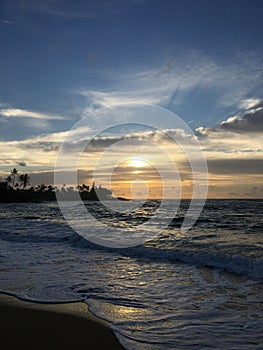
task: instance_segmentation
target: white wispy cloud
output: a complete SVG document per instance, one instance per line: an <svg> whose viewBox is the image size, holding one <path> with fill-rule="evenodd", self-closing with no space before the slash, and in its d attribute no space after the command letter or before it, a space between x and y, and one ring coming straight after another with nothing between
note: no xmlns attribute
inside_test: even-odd
<svg viewBox="0 0 263 350"><path fill-rule="evenodd" d="M171 103L174 99L179 100L182 98L182 94L198 86L208 86L215 83L215 79L220 76L219 71L219 67L212 61L205 57L200 57L200 53L187 53L185 57L181 57L171 58L160 63L156 66L149 69L143 69L140 71L133 71L123 74L116 74L117 84L109 91L88 90L84 89L75 91L79 94L86 97L89 103L95 107L104 107L122 103L130 103L130 102L166 105Z"/></svg>
<svg viewBox="0 0 263 350"><path fill-rule="evenodd" d="M242 100L241 100L239 104L239 108L247 110L251 109L255 107L260 104L262 100L259 98L250 98Z"/></svg>
<svg viewBox="0 0 263 350"><path fill-rule="evenodd" d="M11 9L13 14L20 11L36 13L41 15L64 19L65 20L87 20L95 18L113 15L121 12L131 5L143 5L147 0L140 0L120 1L116 0L106 1L91 0L78 2L77 7L75 3L69 0L64 0L61 2L60 0L48 1L42 1L28 0L26 1L19 1L19 6L17 6L17 1L7 3L7 7Z"/></svg>
<svg viewBox="0 0 263 350"><path fill-rule="evenodd" d="M164 60L162 58L156 65L149 68L123 73L116 72L113 78L113 73L108 73L110 78L114 81L109 90L100 90L86 89L76 90L75 92L87 98L88 108L95 108L109 106L116 104L130 102L158 104L164 106L178 105L182 102L187 102L188 94L196 88L214 91L217 96L217 102L218 106L235 106L238 108L248 108L257 103L258 99L247 97L255 87L261 83L263 76L263 58L251 54L245 53L226 62L220 62L197 51L183 50L182 53ZM104 72L104 76L107 76L107 72Z"/></svg>
<svg viewBox="0 0 263 350"><path fill-rule="evenodd" d="M120 104L137 102L138 103L146 103L150 104L159 102L159 98L152 97L148 96L138 96L137 92L129 91L131 92L112 91L106 92L102 91L88 90L81 90L77 92L83 96L87 97L91 104L84 110L85 113L89 113L94 111L98 107L108 107Z"/></svg>
<svg viewBox="0 0 263 350"><path fill-rule="evenodd" d="M15 22L11 20L1 19L1 23L11 25L15 23Z"/></svg>
<svg viewBox="0 0 263 350"><path fill-rule="evenodd" d="M63 116L46 113L39 112L16 108L3 108L1 109L0 110L0 115L1 115L5 117L24 118L31 118L45 120L64 120L68 119L67 117Z"/></svg>

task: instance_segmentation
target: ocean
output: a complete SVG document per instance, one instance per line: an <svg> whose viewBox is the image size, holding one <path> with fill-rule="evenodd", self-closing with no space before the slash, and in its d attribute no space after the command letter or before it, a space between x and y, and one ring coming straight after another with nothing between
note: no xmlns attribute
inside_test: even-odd
<svg viewBox="0 0 263 350"><path fill-rule="evenodd" d="M201 215L191 231L184 233L180 232L180 227L190 202L184 200L181 204L175 217L165 229L150 241L138 246L126 248L109 248L99 246L86 240L72 230L63 217L56 202L8 204L0 204L0 290L25 300L50 303L84 301L93 313L109 322L113 331L126 349L133 350L192 349L245 349L263 349L263 213L263 200L208 200ZM100 220L110 224L135 230L137 225L148 220L155 208L159 206L159 201L148 201L129 214L109 215L98 202L85 202L87 209ZM167 213L174 202L166 201ZM161 218L166 219L164 206Z"/></svg>

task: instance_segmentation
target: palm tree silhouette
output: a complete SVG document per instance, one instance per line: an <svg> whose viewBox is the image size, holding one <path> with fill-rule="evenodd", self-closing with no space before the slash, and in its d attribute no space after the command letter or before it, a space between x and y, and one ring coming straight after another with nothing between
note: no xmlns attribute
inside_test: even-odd
<svg viewBox="0 0 263 350"><path fill-rule="evenodd" d="M23 186L24 182L24 174L20 174L22 175L19 175L18 181L19 179L20 186Z"/></svg>
<svg viewBox="0 0 263 350"><path fill-rule="evenodd" d="M5 179L8 187L10 187L10 186L12 183L12 179L11 175L8 175Z"/></svg>
<svg viewBox="0 0 263 350"><path fill-rule="evenodd" d="M14 188L14 186L17 173L18 175L18 170L15 168L14 167L12 171L11 169L11 176L13 179L12 184Z"/></svg>
<svg viewBox="0 0 263 350"><path fill-rule="evenodd" d="M30 178L28 174L26 172L24 175L24 181L23 185L24 189L26 186L30 184Z"/></svg>
<svg viewBox="0 0 263 350"><path fill-rule="evenodd" d="M21 185L24 188L28 185L30 184L30 178L28 174L27 173L25 174L21 174L19 177L19 181Z"/></svg>

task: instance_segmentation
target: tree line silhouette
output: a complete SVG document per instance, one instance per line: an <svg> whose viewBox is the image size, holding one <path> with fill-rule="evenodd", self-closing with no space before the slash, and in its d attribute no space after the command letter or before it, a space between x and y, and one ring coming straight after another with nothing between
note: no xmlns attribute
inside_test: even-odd
<svg viewBox="0 0 263 350"><path fill-rule="evenodd" d="M13 168L8 176L0 180L0 202L5 203L28 202L57 201L57 194L66 200L73 200L77 197L73 195L78 192L82 200L112 199L112 191L99 185L97 188L94 181L91 187L85 184L75 186L77 187L63 185L63 186L59 188L51 185L42 184L35 186L31 186L30 177L27 173L23 174L19 174L19 171L15 168Z"/></svg>

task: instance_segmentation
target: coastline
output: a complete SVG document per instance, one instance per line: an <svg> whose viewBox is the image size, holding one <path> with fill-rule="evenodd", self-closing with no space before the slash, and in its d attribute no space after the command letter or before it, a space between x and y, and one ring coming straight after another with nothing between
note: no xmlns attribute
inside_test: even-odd
<svg viewBox="0 0 263 350"><path fill-rule="evenodd" d="M4 294L0 294L0 326L1 348L13 350L20 349L54 349L58 350L73 349L82 349L84 348L92 350L101 349L124 350L123 346L119 343L116 337L109 327L108 323L92 314L85 303L81 302L60 304L42 304L23 301L15 297Z"/></svg>

